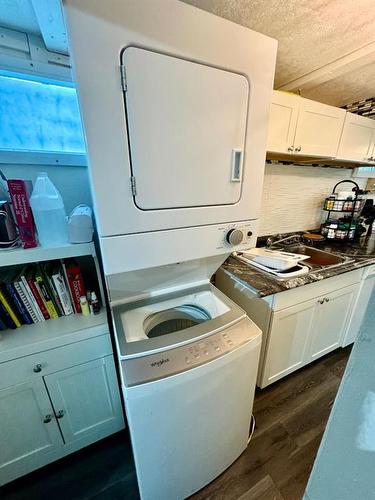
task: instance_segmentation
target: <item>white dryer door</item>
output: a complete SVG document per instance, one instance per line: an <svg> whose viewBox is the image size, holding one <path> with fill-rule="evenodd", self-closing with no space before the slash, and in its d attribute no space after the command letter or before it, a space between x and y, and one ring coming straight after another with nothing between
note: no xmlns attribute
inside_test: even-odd
<svg viewBox="0 0 375 500"><path fill-rule="evenodd" d="M249 91L249 81L242 75L182 59L134 47L128 47L123 51L122 62L125 68L127 87L125 94L128 131L131 157L131 166L136 186L134 199L137 207L146 210L236 204L241 198L242 171Z"/></svg>

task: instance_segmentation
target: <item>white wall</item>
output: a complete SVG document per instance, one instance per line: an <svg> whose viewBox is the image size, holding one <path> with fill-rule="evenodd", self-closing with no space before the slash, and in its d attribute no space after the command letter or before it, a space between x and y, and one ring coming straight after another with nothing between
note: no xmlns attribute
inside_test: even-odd
<svg viewBox="0 0 375 500"><path fill-rule="evenodd" d="M351 169L341 169L305 166L266 164L263 191L259 235L266 235L270 234L318 228L322 217L322 205L325 197L330 194L335 184L341 180L351 179ZM363 188L366 184L366 179L354 179ZM351 189L350 184L344 184L342 190Z"/></svg>
<svg viewBox="0 0 375 500"><path fill-rule="evenodd" d="M60 192L63 198L67 214L78 204L83 203L92 206L92 201L88 176L88 172L87 167L73 166L55 166L19 165L0 165L0 168L7 178L31 179L34 184L38 172L42 171L47 172L50 178Z"/></svg>

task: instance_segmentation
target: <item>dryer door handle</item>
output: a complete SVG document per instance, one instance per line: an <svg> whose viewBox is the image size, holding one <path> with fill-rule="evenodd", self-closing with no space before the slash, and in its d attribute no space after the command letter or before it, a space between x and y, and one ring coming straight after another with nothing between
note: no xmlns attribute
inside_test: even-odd
<svg viewBox="0 0 375 500"><path fill-rule="evenodd" d="M243 150L241 149L233 149L232 152L231 178L231 182L241 182L242 178L243 156Z"/></svg>

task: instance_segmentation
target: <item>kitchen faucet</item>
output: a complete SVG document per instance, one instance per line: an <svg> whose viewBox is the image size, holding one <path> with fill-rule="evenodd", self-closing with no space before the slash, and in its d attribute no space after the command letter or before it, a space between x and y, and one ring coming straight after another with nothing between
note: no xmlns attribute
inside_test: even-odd
<svg viewBox="0 0 375 500"><path fill-rule="evenodd" d="M289 243L300 243L301 239L301 237L299 234L295 234L284 237L280 234L269 237L267 240L266 244L267 248L273 246L282 242L287 242L285 241L294 240ZM276 240L273 239L276 238Z"/></svg>

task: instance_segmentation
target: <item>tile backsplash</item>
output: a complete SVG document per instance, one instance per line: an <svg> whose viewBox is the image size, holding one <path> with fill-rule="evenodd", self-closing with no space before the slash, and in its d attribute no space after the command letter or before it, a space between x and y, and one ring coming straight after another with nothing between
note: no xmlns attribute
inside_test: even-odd
<svg viewBox="0 0 375 500"><path fill-rule="evenodd" d="M325 197L330 194L335 184L341 180L351 180L351 169L341 169L307 166L275 164L266 164L265 169L259 235L265 235L310 229L319 227L322 217L322 206ZM365 187L367 179L352 179L358 183L361 187ZM343 190L347 189L344 184Z"/></svg>

